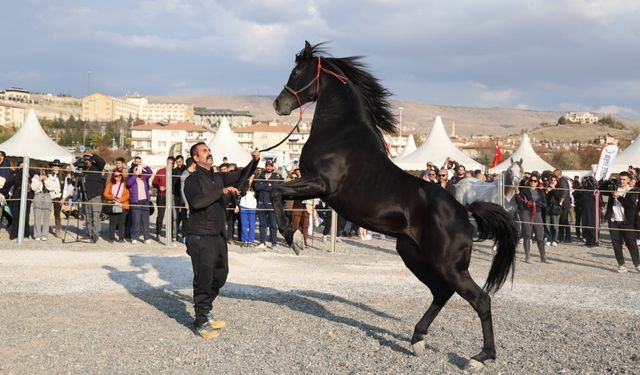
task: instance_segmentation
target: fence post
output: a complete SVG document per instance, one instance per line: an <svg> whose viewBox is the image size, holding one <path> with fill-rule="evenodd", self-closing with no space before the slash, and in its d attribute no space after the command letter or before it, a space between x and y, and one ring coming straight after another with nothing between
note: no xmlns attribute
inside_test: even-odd
<svg viewBox="0 0 640 375"><path fill-rule="evenodd" d="M331 210L331 243L330 252L335 252L336 250L337 227L337 223L338 219L337 214L332 208Z"/></svg>
<svg viewBox="0 0 640 375"><path fill-rule="evenodd" d="M171 248L172 244L172 239L173 211L173 191L172 170L172 166L167 160L166 169L166 200L165 214L166 224L166 246Z"/></svg>
<svg viewBox="0 0 640 375"><path fill-rule="evenodd" d="M23 158L22 174L20 203L19 212L19 217L18 232L17 243L22 244L24 237L25 225L29 225L29 223L26 223L27 201L28 184L29 174L29 165L30 161L28 155Z"/></svg>
<svg viewBox="0 0 640 375"><path fill-rule="evenodd" d="M505 208L505 200L504 193L505 187L504 174L500 173L502 174L498 174L498 180L496 185L498 190L497 195L498 199L498 203L501 207Z"/></svg>

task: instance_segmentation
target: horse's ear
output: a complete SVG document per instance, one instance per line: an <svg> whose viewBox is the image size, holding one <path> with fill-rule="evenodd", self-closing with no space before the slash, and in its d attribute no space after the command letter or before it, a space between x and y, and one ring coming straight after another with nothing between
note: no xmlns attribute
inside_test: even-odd
<svg viewBox="0 0 640 375"><path fill-rule="evenodd" d="M510 164L513 164L513 159L514 158L510 157Z"/></svg>
<svg viewBox="0 0 640 375"><path fill-rule="evenodd" d="M312 56L312 47L308 41L305 41L304 56L302 57L307 58L311 58Z"/></svg>
<svg viewBox="0 0 640 375"><path fill-rule="evenodd" d="M522 165L523 161L523 158L520 158L519 164Z"/></svg>

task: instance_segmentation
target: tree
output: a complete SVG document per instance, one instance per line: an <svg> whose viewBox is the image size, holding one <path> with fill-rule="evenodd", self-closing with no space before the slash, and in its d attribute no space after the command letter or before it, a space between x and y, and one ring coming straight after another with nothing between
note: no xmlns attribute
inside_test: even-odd
<svg viewBox="0 0 640 375"><path fill-rule="evenodd" d="M551 164L558 168L562 169L571 170L579 169L581 165L582 161L579 153L575 150L562 150L560 149L553 152L552 157L552 162Z"/></svg>
<svg viewBox="0 0 640 375"><path fill-rule="evenodd" d="M558 120L558 124L563 125L567 124L568 122L568 121L565 116L561 116Z"/></svg>

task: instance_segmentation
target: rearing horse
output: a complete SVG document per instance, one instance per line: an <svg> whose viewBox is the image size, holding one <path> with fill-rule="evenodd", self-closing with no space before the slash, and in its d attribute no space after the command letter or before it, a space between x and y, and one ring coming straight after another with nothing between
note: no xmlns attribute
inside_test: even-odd
<svg viewBox="0 0 640 375"><path fill-rule="evenodd" d="M305 48L296 56L295 66L285 87L273 103L278 115L286 115L306 103L316 101L316 106L310 135L303 148L299 163L302 178L273 187L272 199L281 233L297 255L303 245L298 231L295 238L284 211L283 198L305 199L320 197L342 216L362 227L396 237L398 253L411 272L430 289L433 295L432 303L415 327L411 342L415 355L424 354L425 338L430 324L455 291L468 301L480 317L484 344L481 352L472 358L469 365L478 365L496 357L489 293L497 291L505 281L514 264L516 243L516 230L514 222L504 209L493 203L477 202L465 208L442 188L412 176L398 168L387 155L381 132L394 132L396 128L387 98L390 94L366 69L357 57L340 58L324 57L322 49L305 42ZM475 283L468 270L471 257L473 227L469 219L468 210L475 218L481 239L497 239L497 253L492 263L484 290Z"/></svg>

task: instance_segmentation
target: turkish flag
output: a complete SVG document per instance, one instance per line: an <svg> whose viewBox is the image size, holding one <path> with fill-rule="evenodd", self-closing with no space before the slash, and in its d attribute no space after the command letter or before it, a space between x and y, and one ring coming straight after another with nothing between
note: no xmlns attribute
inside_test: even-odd
<svg viewBox="0 0 640 375"><path fill-rule="evenodd" d="M503 160L503 156L499 145L498 140L496 140L495 152L494 159L490 166L490 168L493 168Z"/></svg>

